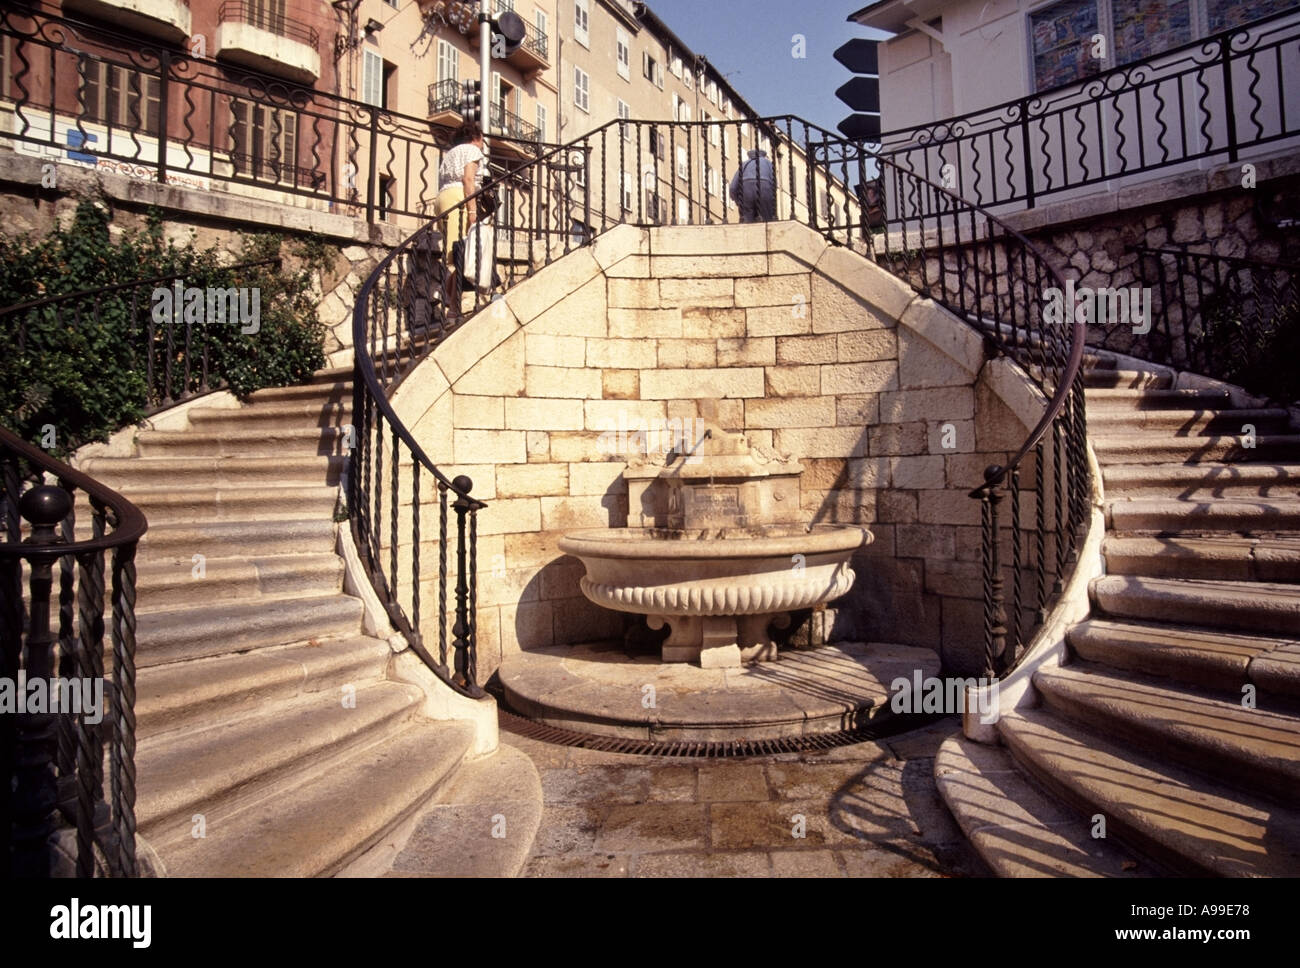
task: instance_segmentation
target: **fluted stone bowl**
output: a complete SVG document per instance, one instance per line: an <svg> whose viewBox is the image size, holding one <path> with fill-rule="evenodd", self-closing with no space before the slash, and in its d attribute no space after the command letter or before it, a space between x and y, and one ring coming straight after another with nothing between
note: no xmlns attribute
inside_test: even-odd
<svg viewBox="0 0 1300 968"><path fill-rule="evenodd" d="M559 540L559 549L582 560L587 571L579 586L590 601L614 610L644 614L653 629L671 623L673 632L664 647L664 661L699 661L703 664L739 664L740 659L775 659L776 650L765 629L789 620L788 613L834 600L849 591L855 577L849 561L853 553L871 542L872 534L859 526L835 525L773 526L698 535L649 528L593 529L569 533ZM713 649L713 659L705 659L700 652Z"/></svg>

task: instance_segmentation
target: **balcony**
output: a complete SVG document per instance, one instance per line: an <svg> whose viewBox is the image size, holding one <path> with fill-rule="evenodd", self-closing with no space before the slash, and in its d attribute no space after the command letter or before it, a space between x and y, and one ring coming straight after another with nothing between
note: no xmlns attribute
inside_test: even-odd
<svg viewBox="0 0 1300 968"><path fill-rule="evenodd" d="M534 142L538 140L538 130L536 126L527 123L521 118L505 109L499 104L490 104L491 128L492 133L519 141Z"/></svg>
<svg viewBox="0 0 1300 968"><path fill-rule="evenodd" d="M75 14L99 21L110 22L116 26L166 42L176 44L182 43L189 37L191 29L191 14L188 0L64 0L63 9L65 14Z"/></svg>
<svg viewBox="0 0 1300 968"><path fill-rule="evenodd" d="M308 85L312 84L320 77L319 37L314 29L293 23L283 17L239 0L226 0L219 9L214 53L216 57L248 68Z"/></svg>
<svg viewBox="0 0 1300 968"><path fill-rule="evenodd" d="M547 34L540 32L534 24L524 20L525 37L520 47L505 60L526 75L540 73L549 66L549 44ZM479 43L479 34L476 22L468 33L470 44L477 47Z"/></svg>
<svg viewBox="0 0 1300 968"><path fill-rule="evenodd" d="M537 127L528 123L499 104L495 103L490 106L490 135L494 136L492 147L492 155L507 155L514 158L523 159L532 157L536 152L535 144L539 139L539 131Z"/></svg>
<svg viewBox="0 0 1300 968"><path fill-rule="evenodd" d="M458 81L450 78L428 85L428 118L431 124L448 127L457 127L463 122L462 105L464 94L463 85Z"/></svg>

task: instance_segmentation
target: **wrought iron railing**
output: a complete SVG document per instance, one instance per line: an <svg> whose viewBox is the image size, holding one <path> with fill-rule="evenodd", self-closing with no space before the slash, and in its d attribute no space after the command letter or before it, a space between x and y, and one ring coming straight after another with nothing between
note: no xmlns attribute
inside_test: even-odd
<svg viewBox="0 0 1300 968"><path fill-rule="evenodd" d="M547 34L539 30L537 26L532 22L524 19L525 29L525 36L522 46L544 60L549 60L549 47Z"/></svg>
<svg viewBox="0 0 1300 968"><path fill-rule="evenodd" d="M121 496L0 427L0 519L3 529L0 552L0 676L17 685L20 696L59 697L57 711L48 700L38 709L23 709L0 716L0 835L9 876L134 876L137 872L135 830L136 579L134 555L147 526L143 513ZM78 521L75 504L78 494L88 503L89 514ZM105 601L110 602L107 654L105 647ZM104 763L108 752L107 797Z"/></svg>
<svg viewBox="0 0 1300 968"><path fill-rule="evenodd" d="M1295 10L1224 31L1137 62L1112 68L1078 81L960 116L881 134L879 154L900 166L942 184L960 196L982 206L1023 205L1031 208L1046 198L1114 179L1212 158L1234 162L1300 134L1300 117L1294 92L1300 88L1300 19Z"/></svg>
<svg viewBox="0 0 1300 968"><path fill-rule="evenodd" d="M992 349L1015 358L1043 394L1043 411L1018 451L973 484L983 512L985 662L991 675L1002 675L1015 663L1064 584L1089 517L1084 405L1080 367L1084 345L1082 324L1044 324L1044 304L1065 281L1024 237L941 186L884 158L878 177L868 179L865 147L787 115L758 122L612 122L569 145L545 150L402 243L374 272L361 289L354 317L356 361L354 417L358 443L350 461L350 518L372 581L396 623L430 666L462 690L476 695L476 513L487 505L471 497L468 478L446 479L386 399L407 374L472 312L485 311L496 294L619 224L653 225L663 221L712 222L793 218L876 261L980 331ZM421 526L436 533L437 587L421 591ZM655 188L622 193L619 175L631 168ZM491 194L497 198L492 239L476 226ZM443 239L463 238L460 268L453 277ZM707 173L716 163L718 171L733 171L733 182L710 185ZM454 535L446 525L449 500L458 517ZM438 508L436 523L424 523L428 507ZM454 671L446 663L449 625ZM677 147L691 159L678 170ZM769 153L766 162L748 155L759 148ZM1009 495L1011 514L1000 508ZM453 588L456 608L446 607Z"/></svg>
<svg viewBox="0 0 1300 968"><path fill-rule="evenodd" d="M0 7L0 44L6 45L7 88L0 97L6 119L0 126L0 144L25 154L128 171L134 176L206 189L235 185L300 196L315 205L375 222L396 216L428 217L437 193L437 168L446 133L430 127L427 117L414 117L232 66L190 56L186 51L82 25L35 9ZM260 158L261 164L232 165L231 155ZM121 96L106 98L102 92L115 84Z"/></svg>
<svg viewBox="0 0 1300 968"><path fill-rule="evenodd" d="M1295 367L1278 364L1300 353L1300 265L1222 256L1178 247L1151 248L1135 247L1138 258L1134 285L1116 290L1130 306L1136 300L1145 304L1138 313L1114 311L1109 298L1102 318L1090 321L1087 337L1090 344L1222 380L1286 404L1300 400L1300 383Z"/></svg>
<svg viewBox="0 0 1300 968"><path fill-rule="evenodd" d="M500 103L492 103L490 107L491 131L492 135L501 134L516 141L535 142L539 140L539 129L534 125L527 123L519 116L507 110Z"/></svg>
<svg viewBox="0 0 1300 968"><path fill-rule="evenodd" d="M224 0L218 11L218 22L241 22L274 33L279 36L309 45L314 49L319 49L319 35L314 28L301 25L276 12L271 3L249 3L242 0Z"/></svg>
<svg viewBox="0 0 1300 968"><path fill-rule="evenodd" d="M428 113L433 114L445 111L452 111L461 112L465 96L463 84L455 79L448 78L433 83L428 86Z"/></svg>
<svg viewBox="0 0 1300 968"><path fill-rule="evenodd" d="M280 265L274 258L217 268L222 287L209 287L213 270L201 268L28 301L0 308L0 332L20 359L35 349L75 351L76 344L49 334L84 330L115 333L113 366L136 375L142 384L144 415L224 386L228 341L217 331L223 327L237 332L245 325L240 315L250 270ZM186 308L190 290L200 287L200 322Z"/></svg>

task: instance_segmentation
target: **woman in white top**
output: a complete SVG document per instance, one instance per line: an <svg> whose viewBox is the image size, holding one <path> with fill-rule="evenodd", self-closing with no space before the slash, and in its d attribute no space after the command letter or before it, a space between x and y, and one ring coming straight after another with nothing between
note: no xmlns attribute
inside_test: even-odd
<svg viewBox="0 0 1300 968"><path fill-rule="evenodd" d="M455 133L452 147L444 153L439 168L439 189L435 202L435 216L442 216L457 206L461 206L453 216L439 220L439 229L444 239L444 257L450 266L453 245L462 238L476 217L476 206L474 200L460 204L482 187L487 167L483 133L478 123L471 121L462 125ZM460 286L453 269L448 278L447 290L452 299L452 306L458 311Z"/></svg>

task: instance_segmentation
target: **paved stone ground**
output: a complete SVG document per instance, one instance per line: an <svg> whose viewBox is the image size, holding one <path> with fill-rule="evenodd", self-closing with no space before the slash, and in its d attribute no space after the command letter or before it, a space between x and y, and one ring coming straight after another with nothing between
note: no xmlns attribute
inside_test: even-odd
<svg viewBox="0 0 1300 968"><path fill-rule="evenodd" d="M933 778L933 758L940 742L958 728L954 718L890 739L821 752L731 760L699 760L613 754L556 746L503 733L503 741L530 755L541 776L545 803L541 822L523 876L757 877L899 877L988 876L939 797ZM804 837L794 836L801 816Z"/></svg>

